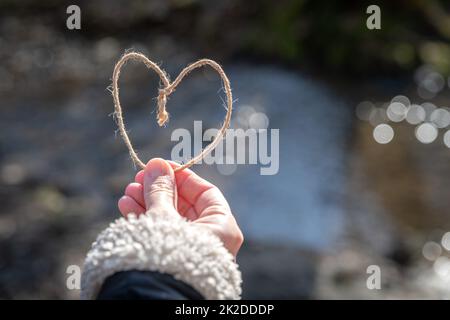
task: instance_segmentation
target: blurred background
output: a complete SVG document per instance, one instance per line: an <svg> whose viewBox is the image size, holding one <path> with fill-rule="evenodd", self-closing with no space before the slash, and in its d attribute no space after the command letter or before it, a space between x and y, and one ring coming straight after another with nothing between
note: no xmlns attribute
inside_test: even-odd
<svg viewBox="0 0 450 320"><path fill-rule="evenodd" d="M238 258L244 277L244 298L343 299L450 298L450 131L450 5L443 0L387 1L319 1L305 0L261 1L147 0L95 1L2 1L0 10L0 299L78 298L79 291L66 288L68 265L82 265L84 256L97 234L120 214L115 204L136 172L113 119L113 102L109 90L114 64L127 49L142 51L174 77L185 65L205 56L222 64L234 88L233 128L280 129L280 165L278 175L261 176L259 165L197 165L192 169L219 186L228 200L247 239ZM166 128L157 127L155 116L158 79L141 64L131 62L123 69L121 83L122 104L129 133L142 159L169 157L174 144L169 138L175 128L193 129L193 120L203 120L203 130L218 127L224 116L220 77L206 68L192 73L171 97L167 107L172 117ZM66 7L75 3L81 8L81 30L68 30ZM381 8L381 30L368 30L366 8L373 3ZM381 290L369 290L366 285L368 265L381 267Z"/></svg>

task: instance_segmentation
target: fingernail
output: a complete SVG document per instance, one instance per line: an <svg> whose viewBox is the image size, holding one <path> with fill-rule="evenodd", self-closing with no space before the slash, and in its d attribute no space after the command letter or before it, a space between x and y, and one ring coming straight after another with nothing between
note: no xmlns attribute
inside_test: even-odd
<svg viewBox="0 0 450 320"><path fill-rule="evenodd" d="M158 177L163 176L170 175L170 169L163 159L157 158L156 158L149 161L146 167L145 172L147 183L153 183L156 179Z"/></svg>
<svg viewBox="0 0 450 320"><path fill-rule="evenodd" d="M163 207L171 204L171 202L176 209L177 197L177 193L174 180L173 170L169 164L165 160L158 158L149 161L145 169L144 184L144 199L146 204L146 208L149 209L153 207Z"/></svg>

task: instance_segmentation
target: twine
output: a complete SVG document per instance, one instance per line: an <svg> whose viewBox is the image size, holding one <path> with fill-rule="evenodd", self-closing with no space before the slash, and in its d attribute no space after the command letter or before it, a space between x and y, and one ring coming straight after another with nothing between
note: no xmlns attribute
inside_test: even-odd
<svg viewBox="0 0 450 320"><path fill-rule="evenodd" d="M202 159L215 148L223 137L231 121L232 107L233 102L230 82L225 73L219 64L212 60L206 59L202 59L184 68L173 82L170 82L165 72L156 64L141 53L135 52L129 52L122 56L115 66L112 79L113 83L113 89L112 93L114 101L115 114L120 133L129 151L131 157L134 163L143 169L145 165L140 159L135 151L126 131L119 96L119 88L118 83L122 66L130 59L143 62L148 68L154 70L160 78L162 83L162 88L160 88L157 100L157 121L159 126L163 126L169 120L169 114L166 110L166 105L168 96L173 93L185 76L195 69L203 66L208 65L214 69L221 77L226 95L227 101L227 112L223 124L214 140L197 155L186 163L173 170L179 171L190 167Z"/></svg>

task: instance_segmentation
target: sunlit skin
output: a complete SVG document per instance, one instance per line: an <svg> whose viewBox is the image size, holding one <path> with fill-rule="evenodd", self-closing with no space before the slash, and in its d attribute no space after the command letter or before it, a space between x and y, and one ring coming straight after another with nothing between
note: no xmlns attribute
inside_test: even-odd
<svg viewBox="0 0 450 320"><path fill-rule="evenodd" d="M118 201L118 206L121 213L125 217L132 212L139 215L151 210L152 214L168 214L181 215L197 226L208 229L220 238L229 251L236 256L243 242L243 235L222 192L214 185L199 176L189 169L173 172L180 165L156 157L148 162L145 169L140 171L136 174L135 181L130 183L125 189L124 194Z"/></svg>

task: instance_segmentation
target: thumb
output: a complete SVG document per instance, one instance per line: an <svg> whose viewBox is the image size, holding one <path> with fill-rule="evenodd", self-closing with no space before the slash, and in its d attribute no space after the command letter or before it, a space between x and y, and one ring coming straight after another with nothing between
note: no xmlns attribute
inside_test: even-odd
<svg viewBox="0 0 450 320"><path fill-rule="evenodd" d="M148 162L144 171L144 197L146 208L147 210L154 209L159 210L172 209L176 209L177 199L177 192L174 171L168 162L160 158L154 158Z"/></svg>

